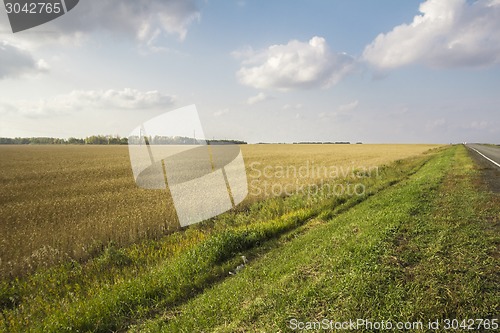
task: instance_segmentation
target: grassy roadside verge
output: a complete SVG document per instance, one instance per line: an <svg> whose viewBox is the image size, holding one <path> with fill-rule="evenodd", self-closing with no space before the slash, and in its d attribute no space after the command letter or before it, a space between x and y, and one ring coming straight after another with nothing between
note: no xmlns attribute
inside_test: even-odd
<svg viewBox="0 0 500 333"><path fill-rule="evenodd" d="M251 264L239 274L218 284L182 305L165 310L157 317L133 327L130 331L165 332L213 331L220 332L257 331L276 332L290 330L290 320L295 319L303 322L327 319L339 321L362 318L374 321L411 322L422 322L424 331L429 320L496 318L499 308L498 248L499 244L499 198L481 190L477 183L478 175L464 147L457 146L440 154L408 179L372 197L342 214L299 235L284 246L273 249ZM370 330L358 327L358 331Z"/></svg>
<svg viewBox="0 0 500 333"><path fill-rule="evenodd" d="M21 279L8 283L2 283L0 293L1 313L0 330L17 332L32 331L48 332L73 331L107 331L125 328L131 318L146 318L166 307L174 307L195 296L218 281L227 277L227 272L235 266L238 255L244 251L257 247L269 240L299 228L313 218L325 220L343 212L369 197L403 180L421 168L433 156L427 156L407 159L381 169L379 178L365 178L360 180L366 187L366 193L363 197L341 196L330 197L327 193L319 193L309 196L295 196L271 199L253 204L243 211L227 213L214 220L189 228L186 232L169 236L161 241L149 242L128 248L109 247L104 255L84 265L74 262L39 272L25 279Z"/></svg>

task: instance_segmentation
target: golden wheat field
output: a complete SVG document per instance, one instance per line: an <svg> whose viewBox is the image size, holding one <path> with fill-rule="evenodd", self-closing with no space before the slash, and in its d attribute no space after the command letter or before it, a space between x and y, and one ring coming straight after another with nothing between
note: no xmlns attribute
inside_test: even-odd
<svg viewBox="0 0 500 333"><path fill-rule="evenodd" d="M51 265L68 259L84 260L98 253L110 242L120 246L130 244L142 239L159 237L179 227L168 191L139 189L135 184L130 165L127 146L92 146L66 145L34 146L6 145L0 147L0 275L5 276L22 274L41 266ZM283 193L271 190L285 184L318 183L322 178L351 177L354 171L374 170L379 166L398 159L420 154L439 146L431 145L274 145L242 145L241 148L246 167L250 193L244 203Z"/></svg>

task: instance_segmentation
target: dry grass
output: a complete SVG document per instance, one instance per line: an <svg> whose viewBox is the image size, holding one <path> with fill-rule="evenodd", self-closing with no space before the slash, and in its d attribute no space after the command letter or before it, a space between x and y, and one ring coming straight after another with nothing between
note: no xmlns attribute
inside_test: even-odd
<svg viewBox="0 0 500 333"><path fill-rule="evenodd" d="M178 227L170 196L164 191L144 190L136 187L130 167L127 147L121 146L0 146L0 182L1 186L0 201L0 277L16 275L31 271L40 266L49 266L69 258L84 260L103 250L111 241L119 246L129 244L141 239L159 237ZM255 181L252 186L263 187L263 180L272 183L316 183L319 179L312 177L303 177L298 180L292 175L258 179L252 176L267 166L271 166L275 172L277 166L298 168L308 165L343 168L343 169L376 166L424 152L437 145L249 145L241 147L249 175L249 181ZM262 196L257 196L246 201L257 200Z"/></svg>

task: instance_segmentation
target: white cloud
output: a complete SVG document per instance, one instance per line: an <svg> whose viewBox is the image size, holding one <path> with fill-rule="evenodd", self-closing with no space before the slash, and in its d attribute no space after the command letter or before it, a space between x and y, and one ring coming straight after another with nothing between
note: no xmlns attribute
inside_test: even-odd
<svg viewBox="0 0 500 333"><path fill-rule="evenodd" d="M0 79L8 77L14 77L29 72L34 72L47 70L48 66L44 60L40 60L36 61L32 55L27 51L17 47L4 41L0 41Z"/></svg>
<svg viewBox="0 0 500 333"><path fill-rule="evenodd" d="M29 34L21 33L15 35L17 40L23 39L25 43L35 46L43 46L49 41L79 42L88 34L97 31L130 37L144 44L149 45L158 37L163 34L178 36L179 40L184 40L187 34L188 28L193 22L200 20L200 13L194 0L152 0L148 1L126 0L108 0L104 1L80 1L76 7L65 15L44 25L42 30L53 32L46 34ZM4 31L10 29L7 19L0 26Z"/></svg>
<svg viewBox="0 0 500 333"><path fill-rule="evenodd" d="M324 37L313 37L310 41L304 42L293 40L285 45L273 45L260 52L254 52L250 49L232 53L238 56L247 56L242 63L243 67L237 72L237 77L242 84L261 89L273 88L281 90L298 89L317 87L328 87L338 82L353 68L354 59L346 54L335 54L330 51Z"/></svg>
<svg viewBox="0 0 500 333"><path fill-rule="evenodd" d="M15 34L4 33L0 42L0 79L9 76L16 76L21 73L31 70L47 70L49 66L47 62L33 59L39 48L66 45L79 45L87 41L93 32L107 33L135 40L141 46L150 51L173 51L164 47L156 46L155 41L162 35L176 35L180 40L184 40L187 34L188 28L193 22L200 19L200 13L194 0L152 0L148 1L126 0L107 0L105 1L80 1L76 7L65 15L34 29L41 29L36 33L22 32ZM0 30L9 31L10 27L6 13L0 11Z"/></svg>
<svg viewBox="0 0 500 333"><path fill-rule="evenodd" d="M174 103L175 97L162 93L156 90L143 92L135 89L126 88L122 90L118 90L82 91L75 91L70 94L75 100L83 102L88 102L93 106L112 107L122 109L138 109L151 108L161 106L170 105Z"/></svg>
<svg viewBox="0 0 500 333"><path fill-rule="evenodd" d="M173 105L175 101L175 97L156 91L148 91L144 92L134 89L126 88L122 90L92 90L86 91L80 90L76 90L64 95L59 95L49 99L44 99L37 101L19 101L12 103L5 103L0 106L0 113L17 113L31 117L40 117L71 113L80 110L104 110L118 109L141 110Z"/></svg>
<svg viewBox="0 0 500 333"><path fill-rule="evenodd" d="M338 113L347 113L357 108L359 104L359 101L357 100L353 101L353 102L342 105L339 106L337 110Z"/></svg>
<svg viewBox="0 0 500 333"><path fill-rule="evenodd" d="M247 99L247 104L250 105L256 104L267 100L271 99L271 97L267 95L262 92L260 92L260 93Z"/></svg>
<svg viewBox="0 0 500 333"><path fill-rule="evenodd" d="M421 15L415 16L412 23L397 26L390 32L378 35L374 41L364 49L363 59L378 69L389 69L411 64L418 63L434 67L462 67L485 66L500 63L500 0L478 0L471 3L465 0L426 0L419 8Z"/></svg>

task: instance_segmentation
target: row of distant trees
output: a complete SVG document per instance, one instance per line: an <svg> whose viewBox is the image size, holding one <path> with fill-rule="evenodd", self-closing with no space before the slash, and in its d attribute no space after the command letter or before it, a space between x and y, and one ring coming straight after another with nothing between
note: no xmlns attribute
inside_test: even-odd
<svg viewBox="0 0 500 333"><path fill-rule="evenodd" d="M222 140L199 140L194 138L181 136L147 136L143 137L148 141L149 144L158 145L195 145L199 144L203 142L214 145L229 144L247 144L247 142L238 140L230 140L226 139ZM132 136L128 139L130 144L142 144L141 137L137 136Z"/></svg>
<svg viewBox="0 0 500 333"><path fill-rule="evenodd" d="M0 144L19 144L23 145L32 144L73 144L106 145L125 145L128 143L128 139L124 137L107 135L95 135L84 138L77 138L71 137L67 139L48 137L38 137L24 138L20 137L12 138L0 138Z"/></svg>
<svg viewBox="0 0 500 333"><path fill-rule="evenodd" d="M109 145L126 145L130 141L125 137L105 135L95 135L84 138L76 138L72 137L67 139L48 137L39 137L23 138L19 137L15 138L0 138L0 144L19 144L23 145L34 144L66 144ZM148 137L147 138L150 144L173 144L177 145L190 144L199 144L199 140L187 137L182 137L176 136L174 137L158 136ZM246 142L237 140L206 140L210 144L246 144ZM131 144L138 144L142 142L138 137L131 137Z"/></svg>
<svg viewBox="0 0 500 333"><path fill-rule="evenodd" d="M292 144L351 144L351 142L347 141L338 141L334 142L295 142ZM356 144L361 144L361 142L357 142Z"/></svg>

